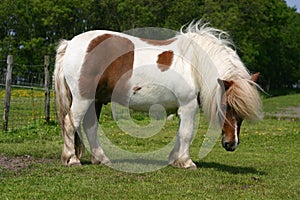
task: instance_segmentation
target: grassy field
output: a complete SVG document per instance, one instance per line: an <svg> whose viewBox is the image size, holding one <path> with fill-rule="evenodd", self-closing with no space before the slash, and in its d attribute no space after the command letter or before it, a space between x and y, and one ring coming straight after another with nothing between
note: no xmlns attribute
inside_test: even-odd
<svg viewBox="0 0 300 200"><path fill-rule="evenodd" d="M45 121L45 111L44 113L45 105L45 93L43 88L36 88L28 89L30 88L13 87L11 93L10 109L9 113L8 128L11 129L18 129L37 124L41 122ZM54 94L55 93L51 92L50 106L51 112L50 120L56 120L56 109L54 105ZM0 88L0 99L4 99L5 95L5 91L4 88ZM3 111L4 107L3 102L0 106L0 110ZM0 130L2 130L2 118L0 121Z"/></svg>
<svg viewBox="0 0 300 200"><path fill-rule="evenodd" d="M235 152L231 153L225 151L219 142L208 156L200 161L198 157L199 150L207 128L207 122L201 117L200 127L191 146L191 157L198 165L198 170L184 170L168 166L152 172L144 173L130 173L119 171L100 165L91 165L88 152L84 153L83 166L70 168L61 166L60 158L62 143L59 126L55 123L51 125L40 124L24 129L7 132L0 132L0 199L298 199L300 195L299 167L300 163L299 151L300 147L300 116L293 115L281 117L271 115L282 112L291 107L300 107L300 94L264 99L264 106L268 114L263 121L256 124L243 123L241 134L241 144ZM178 120L168 121L162 132L152 137L145 139L139 139L131 137L127 134L122 132L111 119L109 107L106 107L101 119L102 128L112 142L122 148L137 152L143 152L158 149L170 142L175 135ZM139 123L144 124L148 123L147 117L139 116Z"/></svg>

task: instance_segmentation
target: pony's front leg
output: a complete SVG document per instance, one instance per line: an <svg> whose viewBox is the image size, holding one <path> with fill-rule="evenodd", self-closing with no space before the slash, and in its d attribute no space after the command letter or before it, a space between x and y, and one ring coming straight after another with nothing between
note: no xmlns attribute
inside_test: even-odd
<svg viewBox="0 0 300 200"><path fill-rule="evenodd" d="M98 136L97 135L98 125L98 121L96 115L95 109L95 105L96 104L92 103L89 108L83 120L83 127L87 135L88 140L90 145L91 154L92 158L91 157L92 164L105 164L107 165L111 163L108 157L105 155L103 150L100 145Z"/></svg>
<svg viewBox="0 0 300 200"><path fill-rule="evenodd" d="M179 108L178 112L180 119L179 127L178 129L176 142L174 147L169 157L169 163L174 166L181 168L189 168L193 169L197 168L195 164L191 159L189 149L190 151L190 144L192 140L194 133L194 123L196 114L199 108L198 104L196 99L195 99L184 105Z"/></svg>

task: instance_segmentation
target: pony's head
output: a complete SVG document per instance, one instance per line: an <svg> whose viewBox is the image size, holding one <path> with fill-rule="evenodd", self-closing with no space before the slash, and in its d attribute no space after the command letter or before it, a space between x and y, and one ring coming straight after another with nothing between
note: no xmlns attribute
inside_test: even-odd
<svg viewBox="0 0 300 200"><path fill-rule="evenodd" d="M243 79L239 80L224 80L218 79L218 83L223 87L224 91L222 94L221 103L222 114L224 119L221 125L222 129L222 146L228 151L234 151L237 147L239 143L239 135L241 126L244 119L250 120L252 121L261 118L261 103L258 92L256 88L256 83L259 73L255 73L249 80Z"/></svg>

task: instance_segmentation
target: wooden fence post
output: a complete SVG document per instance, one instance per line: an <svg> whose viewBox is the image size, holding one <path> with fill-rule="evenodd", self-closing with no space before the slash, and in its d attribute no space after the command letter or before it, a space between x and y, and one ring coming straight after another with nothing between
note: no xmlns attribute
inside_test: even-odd
<svg viewBox="0 0 300 200"><path fill-rule="evenodd" d="M13 63L13 57L12 55L8 55L7 59L7 63L6 80L6 90L4 102L4 106L3 123L3 127L4 131L7 131L8 129L8 122L10 106L11 92L12 73Z"/></svg>
<svg viewBox="0 0 300 200"><path fill-rule="evenodd" d="M50 120L50 75L49 71L50 61L49 56L45 56L44 59L44 63L45 77L45 81L44 85L45 91L45 120L48 124Z"/></svg>

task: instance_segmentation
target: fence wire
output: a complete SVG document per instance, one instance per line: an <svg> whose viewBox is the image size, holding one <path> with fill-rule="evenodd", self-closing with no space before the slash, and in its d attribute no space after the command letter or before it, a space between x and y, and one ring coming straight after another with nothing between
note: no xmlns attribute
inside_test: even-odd
<svg viewBox="0 0 300 200"><path fill-rule="evenodd" d="M11 97L9 114L8 125L8 130L23 128L33 126L39 123L45 122L45 101L44 78L45 80L44 71L44 65L30 65L30 66L14 64L12 76ZM5 86L6 72L6 62L0 61L0 99L2 99L2 103L0 105L1 116L0 125L0 130L4 130L4 121L3 117L4 111ZM57 121L56 109L55 104L54 92L51 88L50 113L50 121ZM21 68L27 69L21 73L16 70ZM53 80L50 78L51 82Z"/></svg>

